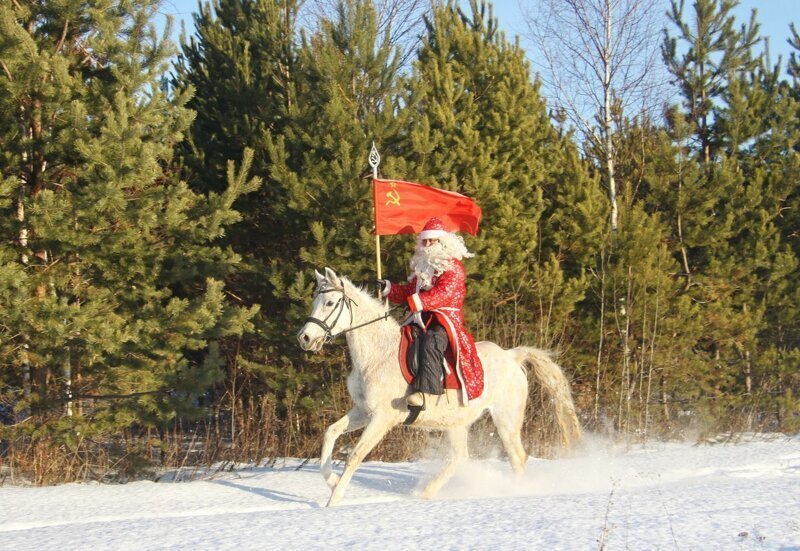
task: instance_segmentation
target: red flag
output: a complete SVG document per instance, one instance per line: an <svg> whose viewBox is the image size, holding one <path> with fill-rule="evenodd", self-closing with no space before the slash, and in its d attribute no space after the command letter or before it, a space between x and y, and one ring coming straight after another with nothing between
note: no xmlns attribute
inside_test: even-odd
<svg viewBox="0 0 800 551"><path fill-rule="evenodd" d="M443 190L415 183L393 180L373 179L373 188L376 235L419 233L430 218L435 216L441 219L448 231L465 231L474 236L477 232L482 213L481 208L471 199L458 193Z"/></svg>

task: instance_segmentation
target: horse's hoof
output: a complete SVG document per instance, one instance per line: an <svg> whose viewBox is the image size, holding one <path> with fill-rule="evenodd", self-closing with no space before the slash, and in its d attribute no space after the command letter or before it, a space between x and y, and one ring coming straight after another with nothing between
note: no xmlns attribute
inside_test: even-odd
<svg viewBox="0 0 800 551"><path fill-rule="evenodd" d="M340 479L339 475L333 473L326 478L326 482L331 489L334 489L338 484Z"/></svg>
<svg viewBox="0 0 800 551"><path fill-rule="evenodd" d="M327 478L325 480L328 484L328 485L332 491L333 490L339 482L339 475L335 473L331 473L331 475Z"/></svg>
<svg viewBox="0 0 800 551"><path fill-rule="evenodd" d="M437 492L435 491L425 489L420 496L421 499L424 500L428 501L433 499Z"/></svg>

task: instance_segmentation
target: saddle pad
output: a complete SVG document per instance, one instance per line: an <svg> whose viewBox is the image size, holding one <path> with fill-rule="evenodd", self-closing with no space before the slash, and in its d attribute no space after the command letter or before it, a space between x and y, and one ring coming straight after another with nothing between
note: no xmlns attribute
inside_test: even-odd
<svg viewBox="0 0 800 551"><path fill-rule="evenodd" d="M411 384L414 378L407 364L407 357L408 349L411 343L412 337L411 327L407 325L401 328L401 338L398 356L401 372L406 381ZM446 363L444 385L444 389L460 389L461 387L454 367L455 363L455 359L452 352L453 344L451 340L445 352L444 359Z"/></svg>

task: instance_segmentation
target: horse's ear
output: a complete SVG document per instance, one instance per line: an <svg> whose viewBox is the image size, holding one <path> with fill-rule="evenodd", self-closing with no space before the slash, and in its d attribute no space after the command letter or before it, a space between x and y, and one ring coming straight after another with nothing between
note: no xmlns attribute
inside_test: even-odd
<svg viewBox="0 0 800 551"><path fill-rule="evenodd" d="M328 281L335 286L341 286L341 282L340 279L334 271L331 268L327 267L325 269L325 276Z"/></svg>
<svg viewBox="0 0 800 551"><path fill-rule="evenodd" d="M318 287L321 287L324 281L325 281L325 277L321 274L315 269L315 273L316 281Z"/></svg>

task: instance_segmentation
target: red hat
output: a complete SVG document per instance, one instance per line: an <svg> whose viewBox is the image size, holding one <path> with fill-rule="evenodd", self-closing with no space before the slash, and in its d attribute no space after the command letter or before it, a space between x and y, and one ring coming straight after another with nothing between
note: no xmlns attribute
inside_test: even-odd
<svg viewBox="0 0 800 551"><path fill-rule="evenodd" d="M443 222L437 217L432 217L425 225L418 237L423 240L428 239L439 239L448 233Z"/></svg>

